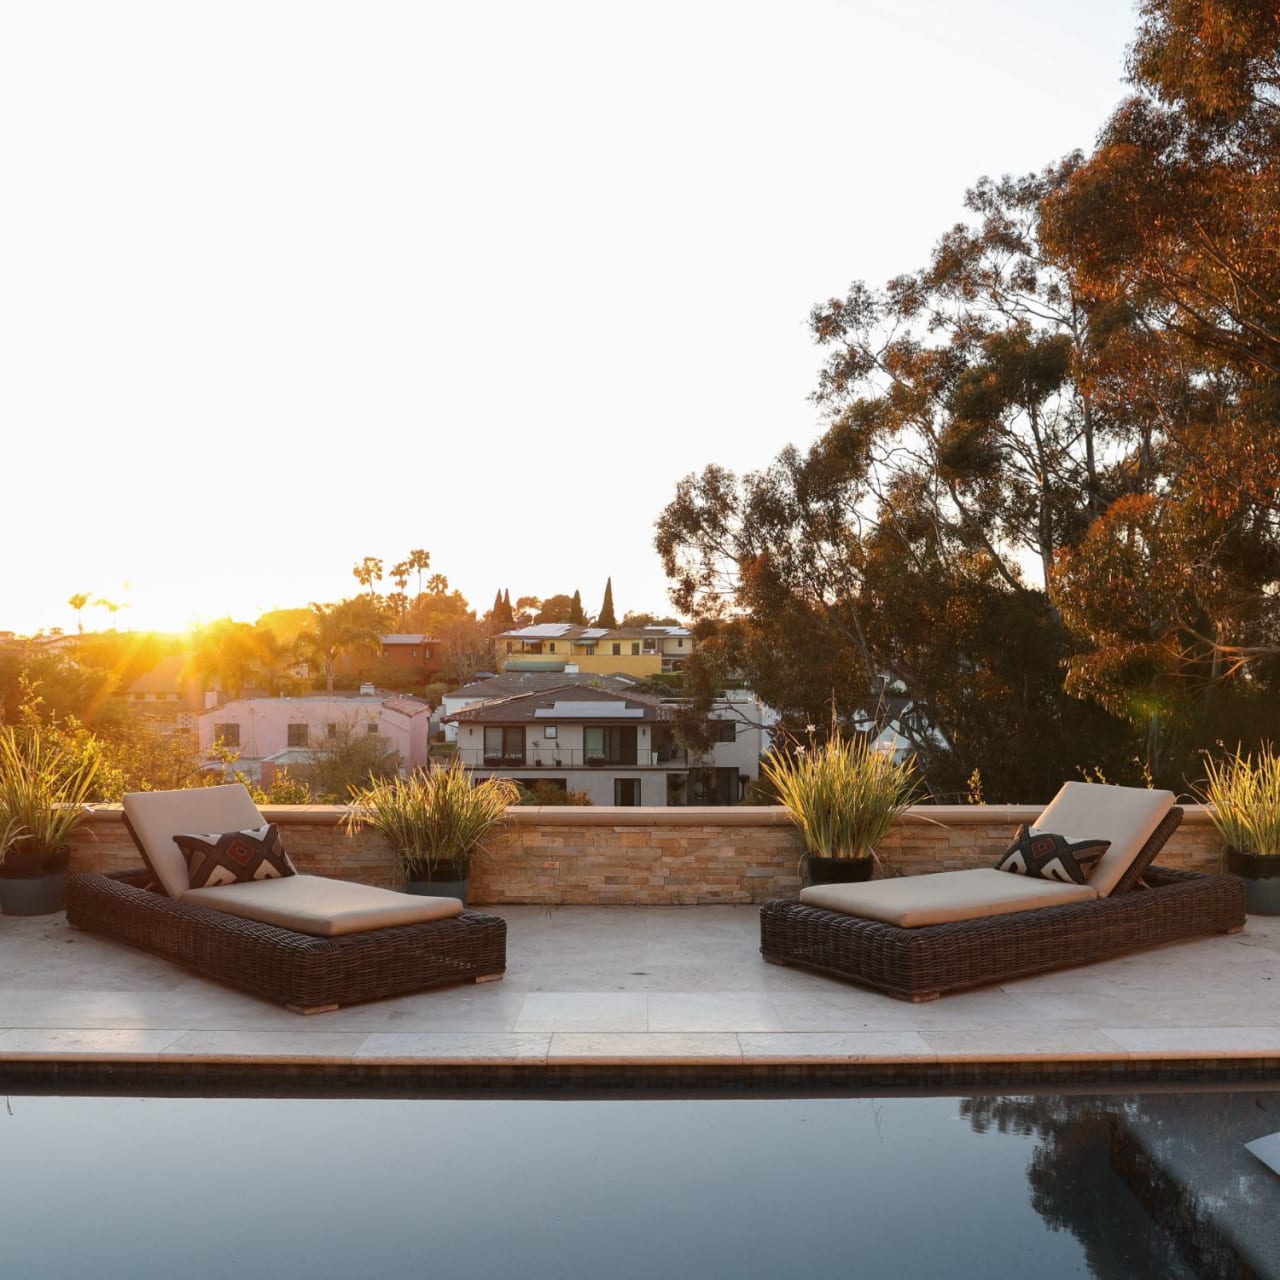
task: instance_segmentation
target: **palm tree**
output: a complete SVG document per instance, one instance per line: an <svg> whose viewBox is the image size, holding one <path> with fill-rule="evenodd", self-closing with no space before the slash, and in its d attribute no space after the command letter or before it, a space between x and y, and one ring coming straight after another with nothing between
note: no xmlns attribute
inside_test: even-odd
<svg viewBox="0 0 1280 1280"><path fill-rule="evenodd" d="M91 593L78 593L72 595L67 602L77 615L77 628L79 634L83 634L82 610L89 602L91 598Z"/></svg>
<svg viewBox="0 0 1280 1280"><path fill-rule="evenodd" d="M333 691L337 657L345 653L354 653L378 643L386 627L386 615L367 597L358 597L328 605L311 602L312 616L297 638L299 652L315 662L324 671L327 691Z"/></svg>
<svg viewBox="0 0 1280 1280"><path fill-rule="evenodd" d="M430 554L424 549L412 549L404 563L408 570L417 572L418 586L418 595L422 595L422 573L430 567Z"/></svg>
<svg viewBox="0 0 1280 1280"><path fill-rule="evenodd" d="M360 563L354 566L352 571L359 584L368 589L370 601L375 595L373 587L374 581L381 581L383 574L383 562L380 558L366 556Z"/></svg>
<svg viewBox="0 0 1280 1280"><path fill-rule="evenodd" d="M200 679L202 686L209 684L233 699L242 693L257 665L261 651L260 633L249 624L226 617L215 620L196 630L187 671Z"/></svg>

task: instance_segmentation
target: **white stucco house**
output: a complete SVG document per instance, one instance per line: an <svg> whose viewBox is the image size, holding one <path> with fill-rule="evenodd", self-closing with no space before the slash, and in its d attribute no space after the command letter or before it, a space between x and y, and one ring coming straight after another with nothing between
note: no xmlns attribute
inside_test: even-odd
<svg viewBox="0 0 1280 1280"><path fill-rule="evenodd" d="M505 776L531 788L540 783L587 793L593 804L631 806L736 805L757 775L764 734L760 716L745 715L747 694L717 703L709 719L716 739L707 757L692 760L673 735L673 715L679 700L632 692L617 692L583 683L575 683L476 703L445 718L457 726L457 757L479 777Z"/></svg>

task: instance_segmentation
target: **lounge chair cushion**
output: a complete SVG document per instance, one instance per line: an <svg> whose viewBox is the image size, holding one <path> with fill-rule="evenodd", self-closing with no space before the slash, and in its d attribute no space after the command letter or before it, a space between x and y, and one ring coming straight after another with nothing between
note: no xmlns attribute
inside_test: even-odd
<svg viewBox="0 0 1280 1280"><path fill-rule="evenodd" d="M329 937L448 918L462 914L462 903L456 898L413 895L325 877L297 875L289 877L189 890L182 895L182 901L314 936Z"/></svg>
<svg viewBox="0 0 1280 1280"><path fill-rule="evenodd" d="M1091 873L1108 849L1110 841L1088 838L1079 839L1021 824L1013 842L997 864L999 870L1031 877L1080 884L1086 883Z"/></svg>
<svg viewBox="0 0 1280 1280"><path fill-rule="evenodd" d="M211 833L206 835L178 834L173 838L186 860L191 889L276 878L298 874L284 849L276 824L272 823L255 828L225 833Z"/></svg>
<svg viewBox="0 0 1280 1280"><path fill-rule="evenodd" d="M228 832L259 827L263 824L263 818L245 787L237 783L189 790L129 793L124 796L123 807L144 859L168 896L179 898L190 888L190 880L186 860L172 837L181 832Z"/></svg>
<svg viewBox="0 0 1280 1280"><path fill-rule="evenodd" d="M1088 877L1088 883L1102 898L1112 893L1136 857L1174 804L1175 796L1171 791L1071 782L1067 782L1035 822L1036 828L1058 832L1077 832L1111 840L1111 846Z"/></svg>
<svg viewBox="0 0 1280 1280"><path fill-rule="evenodd" d="M1008 874L995 868L977 868L857 883L814 885L801 890L800 901L807 906L823 908L907 928L955 922L1092 900L1099 896L1092 883L1081 885Z"/></svg>

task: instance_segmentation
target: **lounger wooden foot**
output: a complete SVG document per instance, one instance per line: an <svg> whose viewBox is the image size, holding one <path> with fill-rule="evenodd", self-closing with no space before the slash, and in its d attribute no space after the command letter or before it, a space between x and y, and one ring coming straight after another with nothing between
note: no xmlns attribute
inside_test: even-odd
<svg viewBox="0 0 1280 1280"><path fill-rule="evenodd" d="M285 1008L293 1012L304 1015L323 1013L337 1010L340 1006L335 1003L330 1003L313 1006L302 1006L291 1004L286 1004Z"/></svg>
<svg viewBox="0 0 1280 1280"><path fill-rule="evenodd" d="M476 984L483 983L501 981L504 975L500 972L495 974L491 974L476 976L473 980Z"/></svg>

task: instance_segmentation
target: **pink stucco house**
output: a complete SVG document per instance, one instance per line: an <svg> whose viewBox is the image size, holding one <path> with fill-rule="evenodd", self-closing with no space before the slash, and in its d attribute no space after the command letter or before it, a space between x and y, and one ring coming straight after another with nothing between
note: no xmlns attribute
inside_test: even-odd
<svg viewBox="0 0 1280 1280"><path fill-rule="evenodd" d="M380 691L367 684L358 691L338 691L291 697L235 699L207 709L198 718L199 750L208 756L217 743L240 755L236 765L249 777L260 777L263 761L280 765L305 762L342 732L378 734L399 756L403 767L425 766L428 757L430 706L427 702L404 695Z"/></svg>

